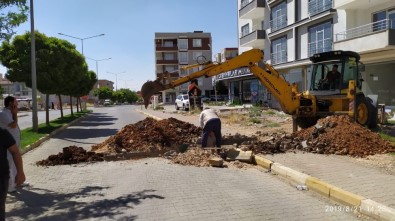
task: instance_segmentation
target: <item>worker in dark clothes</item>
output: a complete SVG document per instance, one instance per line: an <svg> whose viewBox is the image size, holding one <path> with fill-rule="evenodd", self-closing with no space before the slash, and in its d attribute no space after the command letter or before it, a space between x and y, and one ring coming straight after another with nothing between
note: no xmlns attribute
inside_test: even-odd
<svg viewBox="0 0 395 221"><path fill-rule="evenodd" d="M202 141L202 148L207 147L207 144L208 138L211 132L214 132L216 140L216 147L221 147L221 141L222 137L221 132L221 121L217 114L215 110L214 110L207 107L201 113L199 119L200 126L203 130Z"/></svg>

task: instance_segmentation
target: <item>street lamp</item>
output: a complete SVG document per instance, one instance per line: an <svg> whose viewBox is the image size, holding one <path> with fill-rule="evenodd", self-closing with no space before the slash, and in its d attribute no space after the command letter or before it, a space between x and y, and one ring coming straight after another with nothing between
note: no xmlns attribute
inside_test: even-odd
<svg viewBox="0 0 395 221"><path fill-rule="evenodd" d="M125 85L125 90L127 87L127 83L128 81L132 81L135 79L121 79L119 80L124 81Z"/></svg>
<svg viewBox="0 0 395 221"><path fill-rule="evenodd" d="M103 36L106 34L101 34L97 35L84 38L75 37L73 36L61 33L57 33L60 35L61 35L77 39L81 40L82 48L82 55L84 55L83 45L83 41L87 39L93 38L96 37Z"/></svg>
<svg viewBox="0 0 395 221"><path fill-rule="evenodd" d="M112 74L116 76L116 92L117 90L117 78L118 74L122 74L127 72L125 71L118 73L107 72L109 71L106 72Z"/></svg>
<svg viewBox="0 0 395 221"><path fill-rule="evenodd" d="M113 59L111 58L99 59L95 59L87 57L85 58L92 60L96 62L96 71L98 83L98 86L96 87L100 88L99 81L99 76L98 67L98 63L99 61L103 61Z"/></svg>

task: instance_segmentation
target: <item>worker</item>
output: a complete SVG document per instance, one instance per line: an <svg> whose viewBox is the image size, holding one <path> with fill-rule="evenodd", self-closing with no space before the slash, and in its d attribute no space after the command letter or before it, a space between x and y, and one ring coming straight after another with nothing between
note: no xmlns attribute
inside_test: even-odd
<svg viewBox="0 0 395 221"><path fill-rule="evenodd" d="M202 139L202 146L203 148L207 147L208 138L211 132L213 132L215 136L216 141L215 144L217 148L221 147L221 140L222 136L221 133L221 121L216 112L216 111L208 107L206 107L200 114L199 120L200 126L203 130Z"/></svg>
<svg viewBox="0 0 395 221"><path fill-rule="evenodd" d="M0 146L0 201L0 220L5 220L5 203L8 190L9 182L10 178L14 182L16 186L20 186L26 179L24 174L22 158L14 138L6 129L0 128L0 135L1 139ZM9 165L7 158L7 154L8 150L11 154L16 167L16 177L10 177Z"/></svg>
<svg viewBox="0 0 395 221"><path fill-rule="evenodd" d="M325 76L324 82L327 82L329 85L330 89L334 89L338 86L340 78L340 72L336 69L338 69L338 65L336 64L334 64L331 71L327 73L326 78Z"/></svg>

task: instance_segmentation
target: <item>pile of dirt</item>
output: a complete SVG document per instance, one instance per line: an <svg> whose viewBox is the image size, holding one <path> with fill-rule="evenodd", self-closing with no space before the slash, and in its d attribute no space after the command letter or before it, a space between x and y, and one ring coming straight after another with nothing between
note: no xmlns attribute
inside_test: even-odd
<svg viewBox="0 0 395 221"><path fill-rule="evenodd" d="M190 165L200 167L206 167L210 166L209 161L210 158L215 157L219 157L217 154L211 153L211 150L205 150L201 148L197 147L193 148L191 148L186 151L187 152L181 153L171 159L173 163L184 165Z"/></svg>
<svg viewBox="0 0 395 221"><path fill-rule="evenodd" d="M110 137L102 143L92 146L92 151L99 152L115 153L128 152L134 152L136 151L150 153L154 156L157 156L171 150L178 150L179 146L184 144L191 145L196 145L202 130L199 128L189 123L184 122L174 118L170 118L158 121L152 118L147 118L134 124L127 125L115 135Z"/></svg>
<svg viewBox="0 0 395 221"><path fill-rule="evenodd" d="M306 151L326 154L349 155L353 157L365 157L371 155L387 153L393 149L389 142L382 139L380 135L356 123L349 117L344 115L342 116L333 116L320 119L316 125L310 128L296 132L293 137L295 141L301 142L302 146L301 148Z"/></svg>
<svg viewBox="0 0 395 221"><path fill-rule="evenodd" d="M103 161L103 154L84 150L82 147L72 146L68 146L70 147L65 147L63 148L63 152L59 152L58 154L54 155L50 155L47 159L36 162L37 166L44 166L65 165L74 164L84 162L88 162Z"/></svg>

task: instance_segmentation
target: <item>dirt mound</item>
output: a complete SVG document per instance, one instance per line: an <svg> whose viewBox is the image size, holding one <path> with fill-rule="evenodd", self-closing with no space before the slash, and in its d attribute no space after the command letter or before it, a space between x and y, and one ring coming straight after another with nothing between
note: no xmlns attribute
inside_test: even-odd
<svg viewBox="0 0 395 221"><path fill-rule="evenodd" d="M103 154L84 150L82 147L72 146L68 146L70 147L65 147L63 148L63 152L61 152L56 155L50 155L47 159L36 162L37 165L42 166L66 165L70 164L74 164L84 162L88 162L103 161Z"/></svg>
<svg viewBox="0 0 395 221"><path fill-rule="evenodd" d="M201 134L202 130L194 125L178 120L174 118L170 118L158 121L152 118L147 118L134 124L127 125L115 135L110 137L102 143L92 146L92 151L101 152L110 152L114 153L139 151L152 153L155 155L163 154L169 150L177 150L181 144L185 144L196 145L198 139Z"/></svg>
<svg viewBox="0 0 395 221"><path fill-rule="evenodd" d="M348 116L331 116L319 120L315 126L294 133L293 137L302 144L302 149L306 151L327 154L349 155L355 157L365 157L369 155L388 153L392 148L389 142L384 140L376 133L356 123Z"/></svg>
<svg viewBox="0 0 395 221"><path fill-rule="evenodd" d="M200 167L206 167L210 166L209 161L210 158L215 157L219 157L217 154L211 153L211 150L205 150L201 148L197 147L190 149L183 153L178 154L178 155L171 159L173 163L184 165L190 165Z"/></svg>

